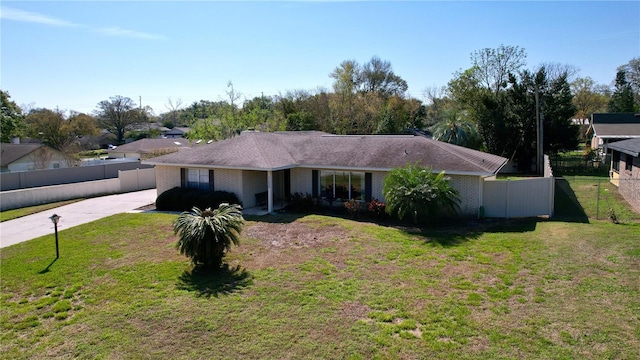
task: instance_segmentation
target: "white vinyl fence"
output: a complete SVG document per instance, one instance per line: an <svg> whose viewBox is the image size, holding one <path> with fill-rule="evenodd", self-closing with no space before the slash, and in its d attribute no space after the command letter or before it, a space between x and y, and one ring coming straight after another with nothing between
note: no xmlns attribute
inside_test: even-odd
<svg viewBox="0 0 640 360"><path fill-rule="evenodd" d="M4 191L0 192L0 211L8 210L22 207L72 199L121 193L155 188L155 168L148 168L123 171L119 171L118 178L59 185L45 186L23 189Z"/></svg>
<svg viewBox="0 0 640 360"><path fill-rule="evenodd" d="M553 177L544 177L542 178L532 178L513 180L485 180L483 186L484 217L508 218L546 216L553 217L555 181Z"/></svg>

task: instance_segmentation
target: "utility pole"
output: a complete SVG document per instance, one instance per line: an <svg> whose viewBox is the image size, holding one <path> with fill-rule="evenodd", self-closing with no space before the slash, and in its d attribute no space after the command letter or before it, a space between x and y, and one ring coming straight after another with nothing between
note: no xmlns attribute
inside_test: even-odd
<svg viewBox="0 0 640 360"><path fill-rule="evenodd" d="M542 139L543 139L542 126L541 114L539 98L539 87L537 83L535 89L536 123L536 133L537 137L536 144L536 168L538 175L542 176L544 174L543 165L544 161Z"/></svg>

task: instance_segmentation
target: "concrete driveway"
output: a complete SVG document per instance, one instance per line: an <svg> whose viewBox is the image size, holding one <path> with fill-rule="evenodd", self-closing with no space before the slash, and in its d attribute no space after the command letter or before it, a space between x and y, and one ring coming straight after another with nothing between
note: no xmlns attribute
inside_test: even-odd
<svg viewBox="0 0 640 360"><path fill-rule="evenodd" d="M156 189L140 191L92 198L56 208L39 213L0 223L0 248L2 248L49 234L53 234L55 228L49 217L55 213L61 217L58 224L59 231L90 222L119 213L130 212L140 207L154 203L157 196Z"/></svg>

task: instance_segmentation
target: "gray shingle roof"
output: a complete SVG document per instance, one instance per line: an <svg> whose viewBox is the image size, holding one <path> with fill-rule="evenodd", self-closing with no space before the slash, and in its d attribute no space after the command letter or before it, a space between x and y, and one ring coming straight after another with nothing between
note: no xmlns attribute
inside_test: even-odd
<svg viewBox="0 0 640 360"><path fill-rule="evenodd" d="M238 137L155 158L143 163L157 165L194 166L259 170L275 170L296 167L332 168L368 170L388 170L408 164L416 164L430 167L438 171L444 170L449 173L494 174L507 162L506 158L430 139L423 136L405 135L390 136L384 135L333 135L321 132L278 132L274 133L244 132Z"/></svg>
<svg viewBox="0 0 640 360"><path fill-rule="evenodd" d="M597 137L604 138L621 138L640 137L640 117L633 113L596 113L592 115L591 127Z"/></svg>
<svg viewBox="0 0 640 360"><path fill-rule="evenodd" d="M633 139L624 140L611 143L609 144L609 148L614 150L628 154L633 156L638 157L640 153L640 138L635 138Z"/></svg>
<svg viewBox="0 0 640 360"><path fill-rule="evenodd" d="M0 146L0 166L5 167L17 160L31 153L44 145L41 144L32 143L30 144L14 144L2 143Z"/></svg>

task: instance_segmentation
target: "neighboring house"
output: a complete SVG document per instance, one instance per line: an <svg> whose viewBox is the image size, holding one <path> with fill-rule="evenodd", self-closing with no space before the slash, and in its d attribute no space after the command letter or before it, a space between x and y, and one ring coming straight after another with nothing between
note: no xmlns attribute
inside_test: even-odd
<svg viewBox="0 0 640 360"><path fill-rule="evenodd" d="M163 131L163 135L167 138L183 138L184 136L190 129L186 127L175 127L171 129L167 129L167 131Z"/></svg>
<svg viewBox="0 0 640 360"><path fill-rule="evenodd" d="M61 152L42 144L33 143L23 144L14 144L2 143L0 146L0 172L15 172L50 169L63 168L69 167L74 162Z"/></svg>
<svg viewBox="0 0 640 360"><path fill-rule="evenodd" d="M146 138L122 145L113 147L107 151L109 158L122 158L140 160L168 154L184 149L192 147L188 140L184 139L168 139Z"/></svg>
<svg viewBox="0 0 640 360"><path fill-rule="evenodd" d="M116 136L112 134L105 130L102 130L100 134L96 136L84 136L77 138L76 142L79 147L84 150L89 150L106 149L109 144L116 144L117 140Z"/></svg>
<svg viewBox="0 0 640 360"><path fill-rule="evenodd" d="M608 152L608 144L618 141L633 138L640 138L640 114L628 113L597 113L592 114L590 126L587 131L587 138L591 137L591 149L600 151L600 155L606 155Z"/></svg>
<svg viewBox="0 0 640 360"><path fill-rule="evenodd" d="M611 182L618 187L619 193L624 197L626 201L634 207L640 213L640 138L625 140L609 144L612 154L610 178Z"/></svg>
<svg viewBox="0 0 640 360"><path fill-rule="evenodd" d="M351 199L366 201L373 199L385 200L382 190L384 178L390 170L410 164L431 167L434 172L445 171L450 178L452 186L461 192L461 213L468 215L477 215L482 203L483 178L494 176L507 162L506 158L434 140L423 136L405 135L354 135L344 136L313 132L279 132L273 133L245 132L234 138L147 160L144 164L156 165L156 182L158 195L174 187L186 187L228 191L236 194L245 208L253 207L264 199L269 212L274 211L274 203L280 203L294 193L308 194L327 200L345 201Z"/></svg>

